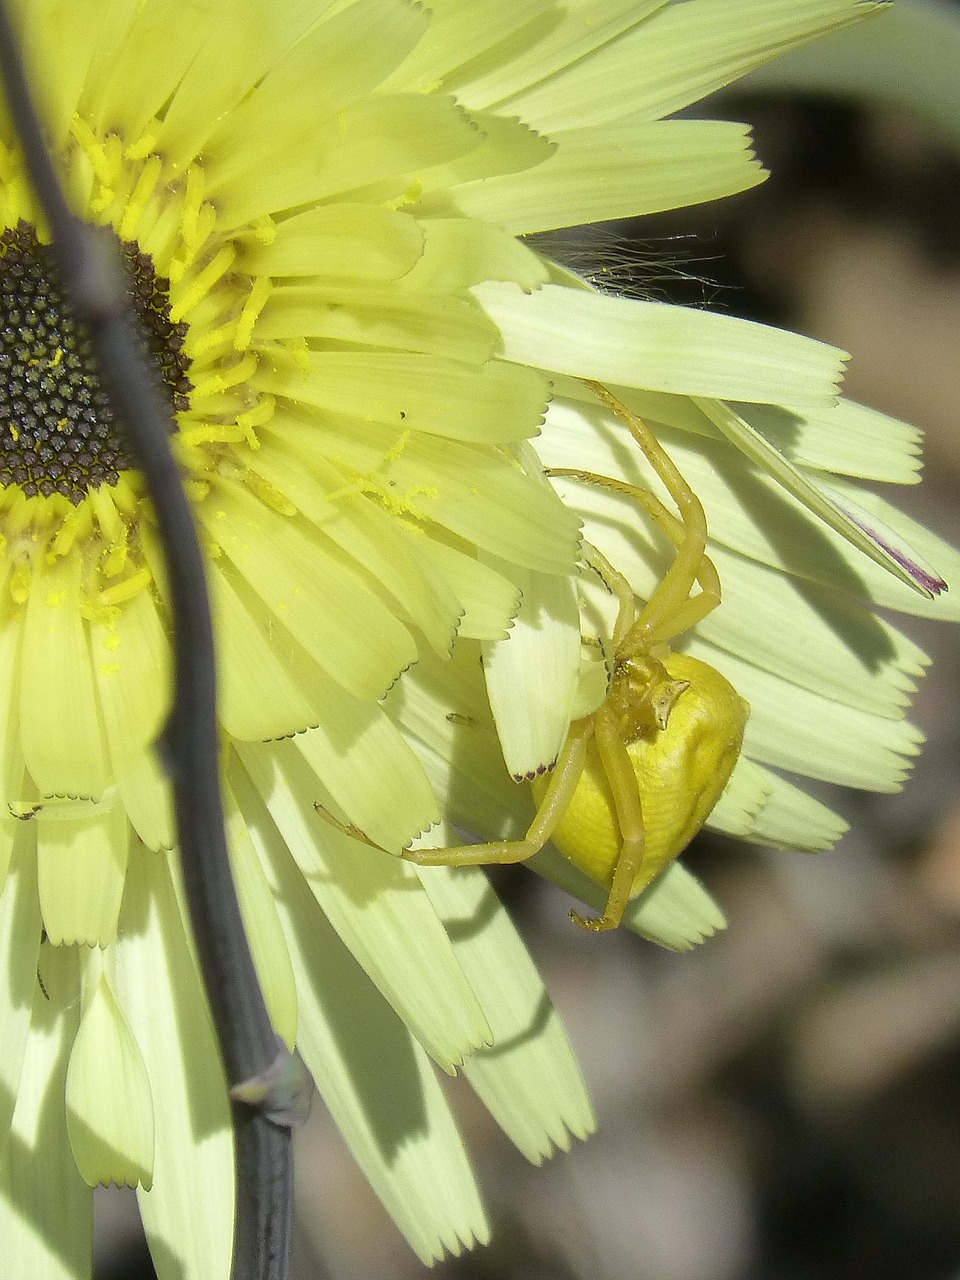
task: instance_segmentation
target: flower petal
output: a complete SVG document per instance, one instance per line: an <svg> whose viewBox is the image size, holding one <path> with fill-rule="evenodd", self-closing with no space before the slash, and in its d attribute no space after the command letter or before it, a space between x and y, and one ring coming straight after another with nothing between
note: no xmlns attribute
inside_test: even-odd
<svg viewBox="0 0 960 1280"><path fill-rule="evenodd" d="M625 110L624 82L631 84L629 110L650 120L667 115L724 86L755 67L820 32L846 25L883 5L870 0L823 0L798 6L794 0L699 0L694 4L667 4L616 42L611 41L595 54L511 97L505 109L519 113L537 127L553 129L573 124L596 124L618 119Z"/></svg>
<svg viewBox="0 0 960 1280"><path fill-rule="evenodd" d="M184 76L165 111L157 139L158 147L184 169L196 156L216 124L236 107L255 83L294 45L321 15L333 0L316 0L311 4L298 3L294 0L276 0L265 10L252 9L246 0L218 0L218 19Z"/></svg>
<svg viewBox="0 0 960 1280"><path fill-rule="evenodd" d="M549 17L551 28L557 19L550 0L440 0L430 6L429 38L421 41L389 81L394 86L419 90L430 89L439 81L459 81L455 69L464 66L474 68L479 57L482 66L487 61L479 56L496 49L495 65L510 61L513 48L523 49L528 43L528 26L538 18Z"/></svg>
<svg viewBox="0 0 960 1280"><path fill-rule="evenodd" d="M798 468L794 466L758 431L726 405L698 398L696 402L718 427L753 462L767 472L788 492L822 521L895 577L923 595L937 594L945 584L929 571L916 566L917 556L908 548L893 550L884 538L866 528L832 498L828 488L816 484Z"/></svg>
<svg viewBox="0 0 960 1280"><path fill-rule="evenodd" d="M241 740L264 740L298 732L317 722L316 711L284 660L288 648L292 649L296 642L279 628L271 613L223 559L210 563L207 568L219 653L219 716L228 733ZM141 837L152 846L141 831Z"/></svg>
<svg viewBox="0 0 960 1280"><path fill-rule="evenodd" d="M88 1185L115 1183L149 1188L152 1180L154 1141L154 1112L150 1087L140 1050L118 1005L99 950L95 948L86 954L81 1021L71 1052L66 1081L67 1131L79 1171Z"/></svg>
<svg viewBox="0 0 960 1280"><path fill-rule="evenodd" d="M745 838L755 831L758 818L770 801L773 789L773 774L741 753L737 761L732 774L717 804L710 813L707 824L710 828L730 835Z"/></svg>
<svg viewBox="0 0 960 1280"><path fill-rule="evenodd" d="M117 788L129 821L145 845L152 850L171 850L174 846L174 819L172 793L170 782L155 750L149 748L141 752L117 777Z"/></svg>
<svg viewBox="0 0 960 1280"><path fill-rule="evenodd" d="M130 601L109 622L91 622L90 628L93 665L103 712L107 742L114 771L119 771L137 754L157 737L169 705L171 683L170 644L153 599L149 591L142 591Z"/></svg>
<svg viewBox="0 0 960 1280"><path fill-rule="evenodd" d="M205 999L186 938L166 855L157 855L135 845L130 859L121 930L117 941L116 996L143 1057L153 1101L156 1137L153 1189L138 1191L141 1213L159 1280L181 1280L185 1276L229 1280L233 1237L234 1193L233 1141L226 1085Z"/></svg>
<svg viewBox="0 0 960 1280"><path fill-rule="evenodd" d="M844 355L828 345L726 315L601 294L549 284L529 295L510 283L488 282L470 290L501 330L505 358L558 372L599 381L685 394L775 403L815 404L834 397Z"/></svg>
<svg viewBox="0 0 960 1280"><path fill-rule="evenodd" d="M399 283L400 288L429 292L456 293L487 280L511 281L526 289L534 289L549 280L548 268L539 255L501 227L469 218L424 218L420 224L424 239L422 256Z"/></svg>
<svg viewBox="0 0 960 1280"><path fill-rule="evenodd" d="M424 233L410 215L365 204L338 201L299 212L278 223L267 244L253 239L243 247L240 263L254 275L283 278L289 276L333 276L351 279L398 280L414 269L424 250Z"/></svg>
<svg viewBox="0 0 960 1280"><path fill-rule="evenodd" d="M566 738L580 667L580 617L574 579L514 570L512 575L522 594L519 612L507 639L484 645L484 676L507 768L515 780L539 776L554 765Z"/></svg>
<svg viewBox="0 0 960 1280"><path fill-rule="evenodd" d="M21 1077L21 1069L28 1042L32 1008L37 988L37 966L42 928L37 894L34 831L32 824L18 823L8 875L0 900L0 1044L4 1045L0 1059L0 1142L6 1136L12 1117Z"/></svg>
<svg viewBox="0 0 960 1280"><path fill-rule="evenodd" d="M437 96L371 96L318 124L305 116L303 131L285 128L278 138L275 130L264 139L261 149L236 148L236 159L229 170L222 162L210 179L210 193L217 203L221 230L230 231L271 214L385 182L400 192L413 174L474 149L482 139L465 114L451 98ZM282 104L286 123L290 118L289 102Z"/></svg>
<svg viewBox="0 0 960 1280"><path fill-rule="evenodd" d="M415 47L429 22L423 10L391 0L357 0L352 4L335 6L334 14L314 24L283 58L275 59L266 76L234 111L218 113L217 126L205 149L217 159L215 181L262 156L268 162L279 149L309 146L320 125L359 101L361 106L408 51ZM331 8L330 0L312 6L312 17L321 18L323 8ZM279 14L270 13L271 25L283 32L284 20ZM250 10L246 5L239 25L249 28Z"/></svg>
<svg viewBox="0 0 960 1280"><path fill-rule="evenodd" d="M130 16L113 30L105 23L105 38L91 60L81 110L102 133L118 128L129 140L138 139L151 119L168 100L207 37L216 19L215 13L182 4L182 0L156 0L151 5L132 4ZM173 29L178 35L174 41L168 37ZM163 49L163 57L157 57L157 49Z"/></svg>
<svg viewBox="0 0 960 1280"><path fill-rule="evenodd" d="M264 849L272 846L274 824L295 859L305 882L302 892L311 892L342 939L430 1054L445 1070L453 1070L468 1052L490 1039L488 1025L457 961L451 945L410 864L344 836L315 812L314 799L320 791L317 778L291 742L262 747L238 744L236 752L244 768L231 767L230 780L254 844L264 857Z"/></svg>
<svg viewBox="0 0 960 1280"><path fill-rule="evenodd" d="M924 653L905 636L849 598L753 561L719 546L710 546L710 554L722 582L723 605L698 624L698 635L725 650L801 686L845 704L888 717L901 715L928 663ZM598 486L558 477L553 483L568 505L582 514L586 540L600 549L626 576L640 598L648 598L666 570L674 550L638 519L638 507L628 498ZM613 620L608 597L587 580L580 587L610 629Z"/></svg>
<svg viewBox="0 0 960 1280"><path fill-rule="evenodd" d="M801 411L779 406L738 404L732 407L794 465L883 483L914 484L920 481L922 434L916 427L849 400L841 399L835 405Z"/></svg>
<svg viewBox="0 0 960 1280"><path fill-rule="evenodd" d="M297 1022L297 993L293 969L274 901L242 815L230 790L225 788L226 821L232 872L242 913L244 928L266 1005L275 1031L292 1052L296 1044Z"/></svg>
<svg viewBox="0 0 960 1280"><path fill-rule="evenodd" d="M496 55L465 66L454 78L459 97L470 107L486 107L553 78L556 73L579 62L635 26L666 2L662 0L581 0L565 5L561 11L541 2L539 15L547 19L520 33L509 45L496 44ZM490 5L491 15L502 5L512 14L515 10L510 0L498 0L497 5ZM632 85L636 77L634 69L628 79ZM584 111L589 101L585 100L578 105ZM455 12L459 5L445 1Z"/></svg>
<svg viewBox="0 0 960 1280"><path fill-rule="evenodd" d="M255 837L276 897L296 973L300 976L300 1019L299 1048L320 1092L368 1179L405 1236L424 1262L436 1261L447 1251L456 1254L477 1241L486 1241L490 1233L463 1148L426 1055L347 950L336 929L312 901L280 839L260 825ZM429 981L429 959L419 979Z"/></svg>
<svg viewBox="0 0 960 1280"><path fill-rule="evenodd" d="M770 794L747 836L752 842L780 848L807 850L815 852L832 848L848 829L849 824L820 801L769 770L763 770L771 786Z"/></svg>
<svg viewBox="0 0 960 1280"><path fill-rule="evenodd" d="M340 415L321 430L318 421L289 410L284 413L283 446L311 467L319 454L343 468L348 484L379 499L392 515L425 523L435 522L467 543L511 563L551 573L568 573L577 559L579 524L540 479L541 468L534 455L497 449L407 431Z"/></svg>
<svg viewBox="0 0 960 1280"><path fill-rule="evenodd" d="M922 735L905 720L874 715L810 692L700 641L694 639L688 651L718 669L750 703L751 709L744 736L744 750L752 757L772 765L836 783L878 791L898 791L920 747Z"/></svg>
<svg viewBox="0 0 960 1280"><path fill-rule="evenodd" d="M12 1126L0 1146L0 1226L5 1274L47 1280L82 1280L90 1274L92 1247L93 1205L92 1191L81 1179L68 1141L63 1097L69 1052L79 1020L76 952L51 948L44 970L47 997L34 980L31 1025L21 1072Z"/></svg>
<svg viewBox="0 0 960 1280"><path fill-rule="evenodd" d="M558 1013L552 1005L539 973L485 875L476 868L421 867L421 881L453 940L457 956L480 999L493 1033L493 1044L472 1054L464 1061L464 1074L499 1124L528 1159L538 1165L557 1149L569 1150L573 1136L584 1140L596 1127L587 1091ZM430 844L456 843L456 832L446 829L434 834Z"/></svg>
<svg viewBox="0 0 960 1280"><path fill-rule="evenodd" d="M53 945L77 943L103 947L114 941L126 873L129 830L128 818L114 790L101 803L65 802L44 804L34 820L37 827L37 853L39 896L45 931Z"/></svg>
<svg viewBox="0 0 960 1280"><path fill-rule="evenodd" d="M199 513L203 524L247 581L305 648L336 681L359 697L380 698L403 668L413 661L417 653L409 632L390 614L358 572L308 528L270 509L239 484L221 479ZM377 645L357 644L359 636L377 635ZM315 592L316 581L324 582L324 593Z"/></svg>
<svg viewBox="0 0 960 1280"><path fill-rule="evenodd" d="M624 926L669 949L682 952L689 951L727 926L721 910L700 883L679 863L673 861L648 888L630 903L624 916ZM596 911L603 911L609 891L587 877L550 845L526 864Z"/></svg>
<svg viewBox="0 0 960 1280"><path fill-rule="evenodd" d="M744 464L742 455L727 439L691 438L688 431L661 426L653 419L649 424L705 507L712 539L752 559L779 568L792 577L815 582L835 591L913 614L949 620L960 618L960 596L945 595L931 601L883 569L814 517L772 477ZM624 425L608 414L597 415L588 406L565 398L552 401L544 431L535 446L546 467L575 467L663 491L633 444ZM884 499L836 476L828 477L831 488L892 528L948 581L960 581L960 554L941 538L897 510ZM582 417L602 426L586 430Z"/></svg>
<svg viewBox="0 0 960 1280"><path fill-rule="evenodd" d="M275 288L257 321L256 338L264 341L302 338L319 339L325 343L382 348L393 351L419 353L480 364L492 357L498 337L494 324L470 300L442 294L403 292L391 285L379 289L363 286L321 283L291 284Z"/></svg>
<svg viewBox="0 0 960 1280"><path fill-rule="evenodd" d="M41 560L35 569L25 616L20 697L21 742L28 770L42 795L99 797L107 784L108 767L85 625L81 615L81 558L69 555L48 564Z"/></svg>
<svg viewBox="0 0 960 1280"><path fill-rule="evenodd" d="M546 380L540 372L495 361L477 366L433 356L387 352L322 351L309 353L310 372L291 381L289 375L263 373L258 380L265 391L293 397L328 412L393 425L398 431L411 430L468 441L504 443L536 435L545 412L548 390Z"/></svg>
<svg viewBox="0 0 960 1280"><path fill-rule="evenodd" d="M426 211L443 209L498 223L518 235L655 213L724 197L757 185L767 174L750 149L748 127L721 121L670 120L568 130L551 135L557 149L533 169L473 177L465 164L468 179L450 186L438 196L427 196L419 206Z"/></svg>

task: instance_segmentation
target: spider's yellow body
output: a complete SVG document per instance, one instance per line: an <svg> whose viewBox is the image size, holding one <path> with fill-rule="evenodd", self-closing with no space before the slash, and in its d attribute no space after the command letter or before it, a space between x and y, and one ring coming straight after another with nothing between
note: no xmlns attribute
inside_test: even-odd
<svg viewBox="0 0 960 1280"><path fill-rule="evenodd" d="M708 664L682 653L669 653L661 664L675 687L682 684L666 714L664 727L649 720L623 732L623 740L636 781L643 826L643 850L627 896L633 899L690 843L714 808L739 756L749 708L728 681ZM609 889L622 851L623 837L613 792L594 735L587 744L585 762L577 786L550 839L572 863L594 880ZM533 782L534 797L539 803L548 788L547 778Z"/></svg>

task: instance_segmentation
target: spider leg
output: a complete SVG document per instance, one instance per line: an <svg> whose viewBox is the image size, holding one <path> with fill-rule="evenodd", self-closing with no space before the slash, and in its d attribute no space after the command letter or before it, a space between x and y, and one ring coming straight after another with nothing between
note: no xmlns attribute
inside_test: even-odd
<svg viewBox="0 0 960 1280"><path fill-rule="evenodd" d="M667 625L675 636L680 631L673 626L673 620L688 599L694 584L698 579L706 554L707 526L705 514L698 498L645 423L602 384L584 380L595 395L623 421L677 507L684 536L679 541L670 534L660 516L644 501L644 506L677 545L676 557L647 602L635 626L637 648L650 647L650 637ZM657 503L664 515L669 514Z"/></svg>
<svg viewBox="0 0 960 1280"><path fill-rule="evenodd" d="M643 817L638 783L630 758L614 717L601 708L594 716L594 728L600 761L613 795L621 841L606 905L602 916L590 919L571 911L572 920L583 928L596 932L613 929L621 925L636 877L642 865L645 846Z"/></svg>
<svg viewBox="0 0 960 1280"><path fill-rule="evenodd" d="M434 848L403 849L400 855L404 860L423 866L439 865L462 866L520 863L531 857L545 845L561 820L575 792L584 768L587 743L593 732L592 721L588 718L573 723L530 827L522 840L492 842ZM385 852L356 827L342 822L322 806L315 802L314 807L319 816L350 837Z"/></svg>
<svg viewBox="0 0 960 1280"><path fill-rule="evenodd" d="M611 641L614 652L618 650L636 621L636 600L633 590L625 576L618 571L596 547L583 542L583 560L597 575L605 586L618 600L618 612ZM584 472L575 472L564 469L548 469L546 475L572 475L578 478L603 482L603 478Z"/></svg>
<svg viewBox="0 0 960 1280"><path fill-rule="evenodd" d="M633 593L628 581L596 548L584 543L584 561L597 573L620 602L613 637L613 648L621 654L646 651L683 633L705 617L721 602L720 578L711 559L704 552L695 578L701 589L696 596L688 597L657 625L648 615L648 608L637 620L635 607L629 611L624 604L627 594L633 599ZM684 524L667 509L655 495L630 483L579 469L567 468L545 468L547 477L570 477L620 493L637 502L657 524L678 549L682 547L687 536Z"/></svg>

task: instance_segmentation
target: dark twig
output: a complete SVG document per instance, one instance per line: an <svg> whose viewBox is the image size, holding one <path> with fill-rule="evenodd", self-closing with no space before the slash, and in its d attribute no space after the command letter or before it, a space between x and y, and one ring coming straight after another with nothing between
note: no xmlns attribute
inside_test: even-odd
<svg viewBox="0 0 960 1280"><path fill-rule="evenodd" d="M284 1093L302 1094L303 1078L272 1030L245 937L226 845L220 784L213 635L201 551L189 505L170 446L171 411L155 391L128 304L118 242L110 233L78 221L67 208L29 91L6 6L0 2L0 72L37 196L48 220L66 288L78 314L87 322L117 416L128 430L152 500L166 556L174 631L175 683L173 710L163 739L164 757L172 778L183 872L198 954L231 1090L238 1175L233 1280L283 1280L288 1272L292 1200L292 1163L289 1125L299 1108L284 1103Z"/></svg>

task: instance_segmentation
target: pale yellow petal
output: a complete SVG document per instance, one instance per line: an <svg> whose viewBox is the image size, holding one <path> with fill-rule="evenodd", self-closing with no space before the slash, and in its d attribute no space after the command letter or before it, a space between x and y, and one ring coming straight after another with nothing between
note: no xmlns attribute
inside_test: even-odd
<svg viewBox="0 0 960 1280"><path fill-rule="evenodd" d="M439 81L461 84L456 69L462 66L473 69L478 58L482 64L487 60L482 56L493 50L495 65L511 60L515 49L523 49L529 41L528 27L552 29L557 20L551 0L440 0L430 5L429 38L422 41L400 66L388 83L397 88L430 89Z"/></svg>
<svg viewBox="0 0 960 1280"><path fill-rule="evenodd" d="M206 39L216 18L216 13L185 5L182 0L157 0L149 5L137 4L132 22L116 45L108 28L104 45L92 62L81 106L93 126L104 132L120 129L127 138L136 139L170 96ZM170 40L171 30L177 31L176 39ZM156 56L159 49L163 49L163 56Z"/></svg>
<svg viewBox="0 0 960 1280"><path fill-rule="evenodd" d="M268 164L276 151L309 147L326 121L354 103L362 103L421 37L428 20L422 9L392 0L358 0L316 24L268 72L256 89L234 110L222 113L205 149L214 160L214 185L246 167L248 179L255 177L250 167L260 161ZM257 34L250 30L250 9L247 3L238 22L254 45ZM312 10L318 18L331 1L324 0ZM269 18L275 32L283 17L270 12ZM253 56L260 60L263 53L253 49Z"/></svg>
<svg viewBox="0 0 960 1280"><path fill-rule="evenodd" d="M215 620L219 659L219 716L228 733L241 740L264 740L298 732L318 722L318 712L290 669L289 653L297 642L277 623L264 605L223 558L208 565L208 579ZM310 662L304 653L302 662Z"/></svg>
<svg viewBox="0 0 960 1280"><path fill-rule="evenodd" d="M905 636L849 598L748 559L721 546L711 546L710 554L721 578L723 603L698 625L698 633L720 647L786 679L845 704L886 716L898 716L907 705L927 664L924 654ZM670 564L674 550L648 526L634 501L598 486L560 478L554 482L566 501L583 516L586 540L600 549L628 578L640 599L648 599ZM586 580L581 589L588 592L591 605L607 619L607 631L614 624L609 596Z"/></svg>
<svg viewBox="0 0 960 1280"><path fill-rule="evenodd" d="M339 201L305 210L277 222L274 235L266 243L251 237L243 246L240 263L253 274L275 277L315 276L394 281L406 275L415 267L424 251L424 233L411 215L365 204Z"/></svg>
<svg viewBox="0 0 960 1280"><path fill-rule="evenodd" d="M107 622L91 622L90 629L93 665L104 718L104 726L114 772L123 769L130 760L158 737L169 708L171 681L171 640L161 620L152 594L142 590Z"/></svg>
<svg viewBox="0 0 960 1280"><path fill-rule="evenodd" d="M238 148L231 168L221 164L211 179L210 192L221 210L221 226L226 232L268 215L386 181L400 190L404 182L414 180L416 173L473 149L481 139L464 112L450 98L403 96L369 97L318 125L305 116L302 127L310 136L305 140L298 129L268 139L254 162L248 149ZM284 103L283 114L289 120L289 103Z"/></svg>
<svg viewBox="0 0 960 1280"><path fill-rule="evenodd" d="M273 434L275 447L262 447L251 461L254 470L322 530L322 534L366 570L379 592L395 601L397 617L417 627L437 652L448 653L458 626L461 610L452 588L435 574L423 571L415 547L423 539L367 495L344 483L344 473L321 458L311 458L305 467L303 458L284 448L279 426Z"/></svg>
<svg viewBox="0 0 960 1280"><path fill-rule="evenodd" d="M437 795L444 796L444 819L466 832L489 839L521 839L534 811L529 785L514 783L507 772L482 679L480 645L460 641L449 661L438 661L427 655L389 694L383 705L414 745Z"/></svg>
<svg viewBox="0 0 960 1280"><path fill-rule="evenodd" d="M718 802L709 816L707 825L712 829L745 839L755 830L758 818L770 801L773 789L773 775L756 762L741 754Z"/></svg>
<svg viewBox="0 0 960 1280"><path fill-rule="evenodd" d="M457 635L461 638L492 640L504 639L519 607L521 592L516 584L471 554L469 550L441 541L437 531L432 536L411 538L408 546L409 552L428 568L432 576L439 576L447 581L456 595L462 610Z"/></svg>
<svg viewBox="0 0 960 1280"><path fill-rule="evenodd" d="M0 1059L0 1142L8 1131L20 1082L21 1069L27 1045L34 995L37 988L37 965L42 927L37 894L34 828L31 824L18 823L9 870L0 900L0 1044L4 1045Z"/></svg>
<svg viewBox="0 0 960 1280"><path fill-rule="evenodd" d="M689 644L689 651L719 669L752 706L744 737L744 750L756 760L812 777L869 790L898 791L922 742L922 735L905 720L874 715L810 692L696 639Z"/></svg>
<svg viewBox="0 0 960 1280"><path fill-rule="evenodd" d="M35 569L25 616L20 691L21 742L28 771L42 794L98 797L107 785L108 767L86 628L81 615L81 558L70 555L47 565L42 559Z"/></svg>
<svg viewBox="0 0 960 1280"><path fill-rule="evenodd" d="M171 850L175 841L175 829L171 785L156 750L147 748L127 764L117 778L117 788L129 821L145 845L152 850Z"/></svg>
<svg viewBox="0 0 960 1280"><path fill-rule="evenodd" d="M392 425L398 431L415 431L467 441L502 443L526 438L539 432L549 392L545 378L536 371L493 360L480 366L419 354L324 351L309 353L310 371L303 377L264 372L258 379L264 390L312 405L324 411Z"/></svg>
<svg viewBox="0 0 960 1280"><path fill-rule="evenodd" d="M845 820L820 801L771 771L765 770L770 787L770 795L745 836L755 843L783 848L816 851L831 849L848 829L849 825Z"/></svg>
<svg viewBox="0 0 960 1280"><path fill-rule="evenodd" d="M557 149L534 168L474 178L469 172L461 183L424 201L422 207L467 215L499 223L514 234L528 234L655 213L721 198L757 185L767 174L751 151L747 126L717 121L673 120L567 130L551 135Z"/></svg>
<svg viewBox="0 0 960 1280"><path fill-rule="evenodd" d="M275 895L300 986L300 1020L299 1047L325 1105L329 1108L363 1171L402 1232L423 1261L428 1262L488 1238L489 1232L474 1180L458 1134L426 1055L411 1033L408 1009L400 1019L344 946L345 933L335 915L327 919L307 891L297 871L270 825L257 824L255 836ZM400 961L407 982L428 987L434 982L433 961L426 953L417 961ZM435 1011L434 1027L443 1026Z"/></svg>
<svg viewBox="0 0 960 1280"><path fill-rule="evenodd" d="M42 0L31 5L31 20L26 22L19 33L21 53L52 145L59 148L66 142L70 125L74 117L91 56L104 35L103 29L116 15L100 0Z"/></svg>
<svg viewBox="0 0 960 1280"><path fill-rule="evenodd" d="M10 619L0 629L0 789L0 804L18 800L21 793L24 769L19 730L19 672L22 626L19 619Z"/></svg>
<svg viewBox="0 0 960 1280"><path fill-rule="evenodd" d="M399 283L401 289L454 293L487 280L511 280L525 289L534 289L549 280L548 270L541 258L529 247L499 226L471 218L437 218L424 219L419 223L424 239L422 255Z"/></svg>
<svg viewBox="0 0 960 1280"><path fill-rule="evenodd" d="M313 418L290 410L284 415L283 444L310 465L318 453L338 463L356 487L380 497L389 510L400 516L435 522L473 546L513 563L550 573L569 572L578 556L579 523L568 513L550 488L530 478L541 471L538 463L529 472L506 452L340 416L324 431ZM490 520L491 509L497 512L497 520Z"/></svg>
<svg viewBox="0 0 960 1280"><path fill-rule="evenodd" d="M584 1139L594 1130L595 1120L581 1074L558 1013L552 1005L538 971L486 877L478 868L424 867L420 872L423 885L453 937L457 954L487 1014L493 1036L493 1044L474 1053L464 1062L464 1074L492 1114L527 1158L538 1165L557 1149L568 1150L573 1137ZM456 843L456 833L446 828L429 843Z"/></svg>
<svg viewBox="0 0 960 1280"><path fill-rule="evenodd" d="M724 915L703 886L677 861L663 871L648 888L628 905L624 918L625 926L666 948L682 952L689 951L727 926ZM526 864L596 911L603 911L609 892L586 876L549 845Z"/></svg>
<svg viewBox="0 0 960 1280"><path fill-rule="evenodd" d="M165 855L156 855L136 845L132 852L123 907L123 924L117 944L116 995L143 1058L153 1100L156 1133L153 1188L138 1191L141 1213L160 1280L181 1280L184 1275L223 1280L229 1278L233 1236L234 1194L233 1142L226 1085L205 999L187 942Z"/></svg>
<svg viewBox="0 0 960 1280"><path fill-rule="evenodd" d="M667 0L582 0L566 0L561 10L542 1L536 8L543 20L518 31L513 40L504 44L491 40L492 55L466 65L455 78L458 94L469 107L488 107L543 81L549 82L563 68L573 65L643 21ZM515 7L510 0L499 0L490 6L491 18L502 6L512 13ZM445 0L444 7L455 11L460 7L456 0ZM588 103L578 104L583 111Z"/></svg>
<svg viewBox="0 0 960 1280"><path fill-rule="evenodd" d="M492 356L499 336L494 325L471 300L442 294L403 292L392 286L379 289L362 286L323 283L291 284L275 288L256 324L257 340L312 338L334 343L440 356L481 365Z"/></svg>
<svg viewBox="0 0 960 1280"><path fill-rule="evenodd" d="M350 821L378 846L396 854L440 818L438 805L422 765L407 742L380 707L351 699L331 685L320 699L326 713L317 726L291 740L321 783L320 801L327 793Z"/></svg>
<svg viewBox="0 0 960 1280"><path fill-rule="evenodd" d="M274 900L242 815L230 790L226 788L224 799L231 866L243 918L244 928L265 1001L274 1029L292 1052L295 1046L297 1033L297 994L294 973Z"/></svg>
<svg viewBox="0 0 960 1280"><path fill-rule="evenodd" d="M72 1048L66 1080L67 1129L77 1166L88 1185L115 1183L149 1188L152 1180L154 1141L154 1111L150 1087L140 1049L118 1005L100 951L94 948L85 957L81 1022Z"/></svg>
<svg viewBox="0 0 960 1280"><path fill-rule="evenodd" d="M77 1280L90 1274L92 1247L93 1193L81 1178L69 1144L63 1098L69 1053L79 1019L78 982L75 951L51 948L45 972L46 997L35 981L33 985L31 1025L18 1089L12 1127L0 1145L0 1231L5 1275L25 1280Z"/></svg>
<svg viewBox="0 0 960 1280"><path fill-rule="evenodd" d="M98 805L51 802L43 806L33 820L37 827L37 851L39 894L44 927L52 944L77 943L102 947L114 941L126 873L129 832L127 817L116 791Z"/></svg>
<svg viewBox="0 0 960 1280"><path fill-rule="evenodd" d="M580 664L580 616L574 579L517 570L513 577L522 594L519 612L507 638L484 645L484 677L507 768L516 780L540 775L554 765L567 735Z"/></svg>
<svg viewBox="0 0 960 1280"><path fill-rule="evenodd" d="M182 168L193 160L217 122L235 108L250 89L315 22L332 0L273 0L267 8L252 8L247 0L218 0L218 20L188 69L167 108L157 138L158 146Z"/></svg>
<svg viewBox="0 0 960 1280"><path fill-rule="evenodd" d="M822 343L723 314L599 294L592 291L550 284L528 295L514 285L490 282L471 289L501 330L505 357L578 377L685 394L776 403L822 403L834 398L845 354Z"/></svg>
<svg viewBox="0 0 960 1280"><path fill-rule="evenodd" d="M358 572L308 527L271 509L238 483L222 479L198 513L207 530L260 597L323 668L343 686L360 697L380 698L399 673L415 659L416 649L410 634L386 609ZM377 635L377 645L356 644L358 636ZM323 593L315 588L322 581Z"/></svg>
<svg viewBox="0 0 960 1280"><path fill-rule="evenodd" d="M262 857L276 844L271 832L275 824L303 876L303 892L310 892L347 946L434 1059L449 1072L461 1063L464 1055L489 1039L489 1027L458 963L450 943L410 864L343 835L315 811L314 804L320 792L315 776L291 743L236 747L244 768L231 770L231 780L251 836Z"/></svg>
<svg viewBox="0 0 960 1280"><path fill-rule="evenodd" d="M750 70L820 31L838 28L883 7L872 0L812 0L799 6L795 0L697 0L693 3L667 4L617 42L613 40L591 57L582 58L565 71L544 79L529 90L513 95L504 109L519 112L539 127L554 128L583 123L594 124L619 118L628 110L649 119L667 115L724 86ZM626 81L630 86L629 98L623 89Z"/></svg>

